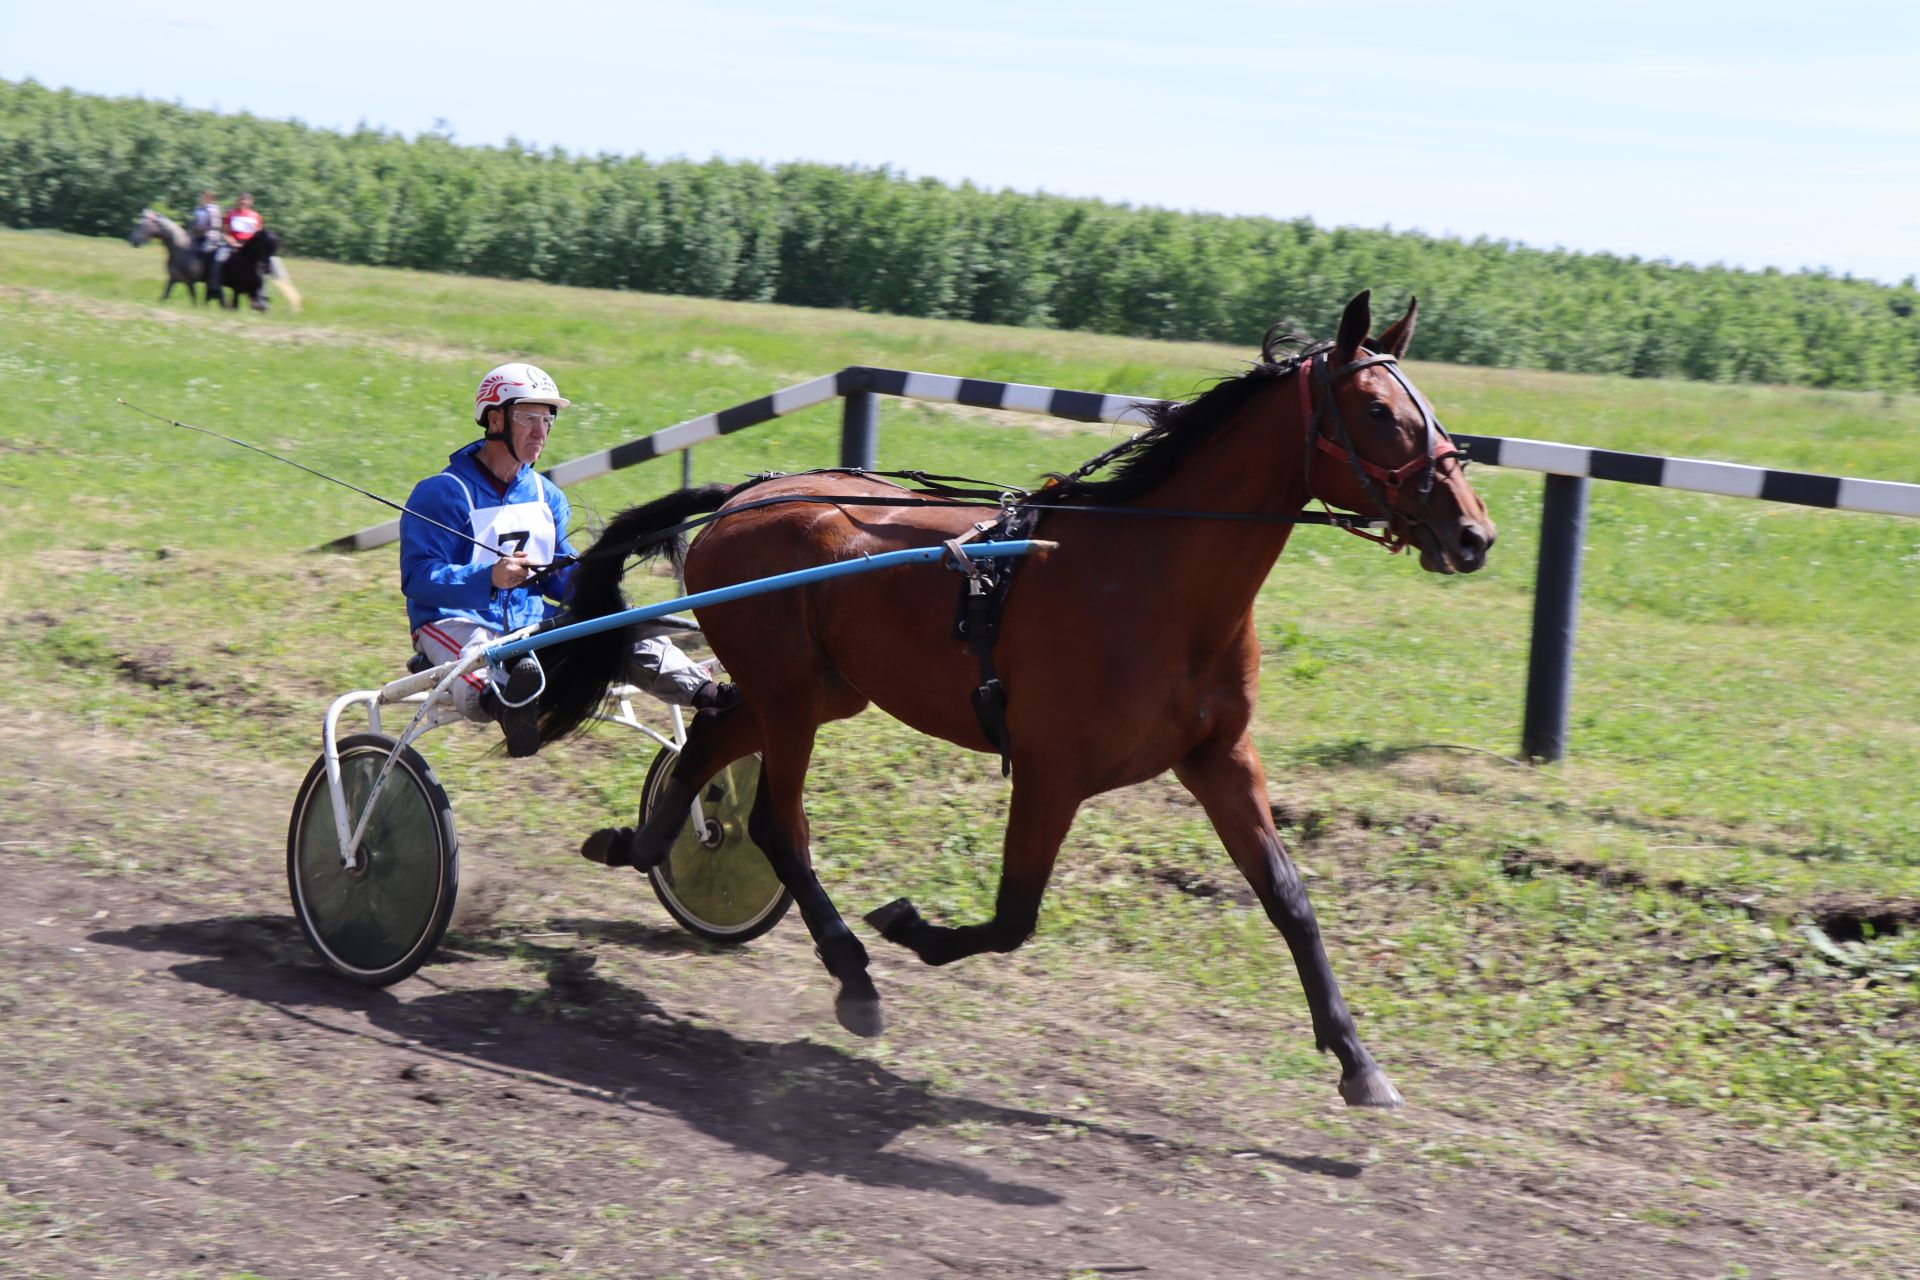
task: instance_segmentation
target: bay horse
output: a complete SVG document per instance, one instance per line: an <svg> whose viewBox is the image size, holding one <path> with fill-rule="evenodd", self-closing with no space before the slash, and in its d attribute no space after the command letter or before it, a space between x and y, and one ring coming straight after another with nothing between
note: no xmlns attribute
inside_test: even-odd
<svg viewBox="0 0 1920 1280"><path fill-rule="evenodd" d="M167 281L160 299L166 302L175 284L186 284L191 302L198 304L201 300L197 289L206 279L206 260L197 250L189 233L172 220L147 208L142 213L129 234L129 243L137 249L156 237L166 248Z"/></svg>
<svg viewBox="0 0 1920 1280"><path fill-rule="evenodd" d="M1417 547L1422 568L1442 575L1481 569L1496 530L1464 475L1462 458L1397 365L1413 334L1418 303L1371 342L1370 294L1362 292L1347 305L1335 339L1282 356L1270 331L1258 365L1191 400L1150 409L1151 427L1118 450L1119 470L1097 481L1084 468L1031 495L1041 513L1035 534L1059 545L1015 572L992 656L1004 688L1012 789L995 912L988 921L955 927L928 922L903 898L865 917L881 935L934 965L1019 947L1031 934L1061 844L1085 799L1171 771L1197 799L1291 952L1305 991L1318 1048L1337 1054L1347 1104L1393 1108L1403 1099L1361 1042L1331 971L1308 895L1274 824L1263 770L1250 733L1261 656L1252 605L1308 500L1387 521L1383 541ZM811 869L803 787L818 726L876 705L917 730L975 751L996 750L969 703L981 672L954 630L957 590L953 576L900 568L699 609L705 634L743 698L696 720L674 775L638 832L618 835L596 860L644 868L662 859L685 822L692 797L725 764L759 750L765 761L748 828L799 905L826 969L839 981L835 1014L850 1032L875 1036L884 1023L865 948L841 917ZM627 555L680 554L673 527L696 513L741 509L703 529L682 560L689 591L955 538L982 515L980 507L834 505L831 497L883 502L901 488L859 473L822 473L684 491L620 513L582 560L569 594L574 618L600 617L624 606L618 584ZM580 729L620 671L626 641L616 631L547 650L542 742Z"/></svg>

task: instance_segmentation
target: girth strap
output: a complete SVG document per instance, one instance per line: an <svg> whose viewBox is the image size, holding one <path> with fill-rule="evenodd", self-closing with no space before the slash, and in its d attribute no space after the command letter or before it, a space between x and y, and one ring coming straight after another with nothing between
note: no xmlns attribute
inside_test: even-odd
<svg viewBox="0 0 1920 1280"><path fill-rule="evenodd" d="M953 566L966 574L955 625L955 636L966 644L979 665L981 683L971 692L970 701L985 738L1001 756L1003 776L1011 776L1010 735L1006 720L1007 698L992 656L1015 565L1014 559L975 561L965 556L964 544L977 538L993 541L1030 538L1040 512L1020 506L1005 509L997 520L977 522L967 533L946 543Z"/></svg>

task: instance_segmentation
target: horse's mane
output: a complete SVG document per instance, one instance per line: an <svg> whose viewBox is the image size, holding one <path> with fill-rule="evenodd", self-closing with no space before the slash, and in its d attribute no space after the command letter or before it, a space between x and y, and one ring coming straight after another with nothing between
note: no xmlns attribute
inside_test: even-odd
<svg viewBox="0 0 1920 1280"><path fill-rule="evenodd" d="M190 243L190 238L183 227L175 221L152 209L143 209L140 221L150 221L155 225L159 237L165 241L170 249Z"/></svg>
<svg viewBox="0 0 1920 1280"><path fill-rule="evenodd" d="M282 243L278 234L271 228L263 226L236 251L237 256L263 261L279 251Z"/></svg>
<svg viewBox="0 0 1920 1280"><path fill-rule="evenodd" d="M1088 461L1071 473L1049 473L1048 482L1039 495L1046 503L1085 501L1105 504L1126 502L1164 482L1193 450L1213 436L1245 410L1251 400L1272 384L1291 375L1305 359L1334 345L1330 342L1312 343L1302 335L1279 333L1277 324L1263 339L1261 359L1241 374L1225 377L1191 400L1162 402L1143 406L1149 426L1122 444ZM1096 472L1119 463L1117 471L1103 480L1089 479ZM1284 355L1276 349L1289 344L1300 349Z"/></svg>

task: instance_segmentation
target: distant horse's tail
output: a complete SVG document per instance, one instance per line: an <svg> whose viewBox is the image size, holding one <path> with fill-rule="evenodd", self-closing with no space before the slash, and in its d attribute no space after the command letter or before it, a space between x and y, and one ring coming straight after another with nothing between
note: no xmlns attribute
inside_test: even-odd
<svg viewBox="0 0 1920 1280"><path fill-rule="evenodd" d="M569 587L567 601L570 620L583 621L616 613L628 607L619 585L631 557L643 562L664 553L677 565L686 547L683 536L665 533L691 517L717 510L731 493L734 486L715 484L679 491L622 512L612 520L592 547L583 552ZM543 744L560 739L584 726L602 703L608 686L620 677L630 645L624 629L617 628L578 640L553 645L538 651L548 679L541 699L540 739Z"/></svg>
<svg viewBox="0 0 1920 1280"><path fill-rule="evenodd" d="M302 306L302 299L298 290L294 285L283 261L277 254L269 259L269 276L284 295L293 311L298 312Z"/></svg>

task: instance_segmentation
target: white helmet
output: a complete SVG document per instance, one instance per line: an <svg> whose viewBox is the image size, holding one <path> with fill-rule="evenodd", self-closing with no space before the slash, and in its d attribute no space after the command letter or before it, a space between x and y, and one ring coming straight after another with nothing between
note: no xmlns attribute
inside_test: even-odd
<svg viewBox="0 0 1920 1280"><path fill-rule="evenodd" d="M510 362L494 368L481 380L475 394L474 415L476 423L485 426L485 409L497 406L511 406L515 401L551 405L557 412L568 407L571 401L559 395L555 382L546 372L536 366L520 362Z"/></svg>

